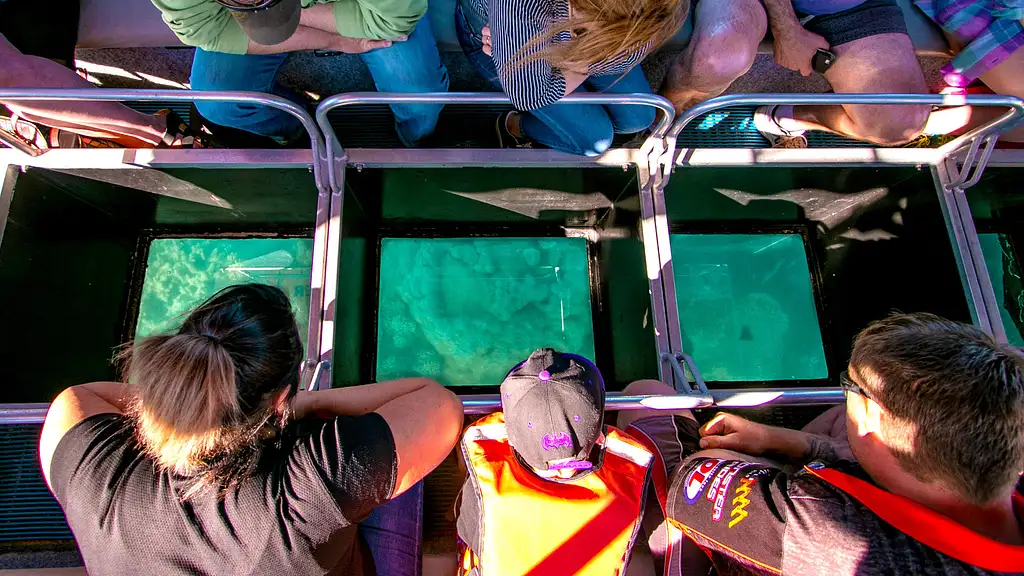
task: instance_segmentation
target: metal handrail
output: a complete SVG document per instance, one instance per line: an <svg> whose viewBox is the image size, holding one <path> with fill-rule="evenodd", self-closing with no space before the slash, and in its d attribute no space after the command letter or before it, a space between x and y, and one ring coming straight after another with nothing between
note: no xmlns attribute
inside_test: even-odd
<svg viewBox="0 0 1024 576"><path fill-rule="evenodd" d="M300 105L279 96L256 92L231 91L170 90L111 89L84 88L80 89L0 89L0 101L141 101L228 102L261 105L284 111L297 119L309 135L311 148L314 181L319 192L317 217L326 216L330 200L329 180L325 178L322 167L325 158L323 138L312 116ZM308 340L311 349L307 352L307 361L316 361L320 355L312 349L314 342L319 342L320 321L309 323ZM324 305L320 300L322 295L319 290L312 289L310 312L319 314ZM313 275L323 270L323 265L317 266L317 235L322 234L319 224L314 234L314 250ZM303 371L302 378L306 379L307 371Z"/></svg>
<svg viewBox="0 0 1024 576"><path fill-rule="evenodd" d="M608 392L606 396L606 410L635 410L639 409L672 410L699 408L748 408L769 405L829 405L841 403L846 399L841 388L793 388L789 389L775 388L730 389L712 390L707 394L648 395L626 395L620 392ZM460 395L466 414L481 414L501 410L501 400L498 394Z"/></svg>
<svg viewBox="0 0 1024 576"><path fill-rule="evenodd" d="M0 101L148 101L229 102L262 105L278 109L288 113L298 120L309 135L314 159L313 163L314 175L318 185L321 183L318 159L323 158L323 140L315 122L308 112L296 103L279 96L256 92L231 91L172 90L84 88L71 89L0 89Z"/></svg>
<svg viewBox="0 0 1024 576"><path fill-rule="evenodd" d="M316 121L325 136L329 175L332 186L336 184L334 173L336 158L343 157L344 153L327 118L328 112L339 107L355 105L380 104L500 104L512 106L510 99L503 93L444 92L432 93L405 93L351 92L331 96L323 100L318 106L315 113ZM650 138L663 139L675 116L674 109L670 101L660 96L649 93L626 94L574 93L566 96L554 103L555 105L572 104L629 105L642 105L655 107L664 113L658 117L656 125Z"/></svg>
<svg viewBox="0 0 1024 576"><path fill-rule="evenodd" d="M1004 95L973 95L911 94L885 94L881 93L867 94L804 94L767 93L763 94L738 94L715 97L689 108L676 119L667 134L668 138L676 139L685 127L699 116L718 109L743 105L881 105L996 106L1011 108L1006 114L966 133L957 139L961 143L989 131L992 127L997 126L1009 129L1014 126L1002 126L1018 116L1024 117L1024 101L1016 97ZM952 141L941 148L948 150L954 150L960 147L953 145L958 141Z"/></svg>
<svg viewBox="0 0 1024 576"><path fill-rule="evenodd" d="M770 405L830 405L844 402L844 394L841 388L772 388L768 389L741 389L711 390L708 394L648 395L627 395L620 392L609 392L606 396L606 410L635 410L639 409L672 410L699 408L749 408ZM0 404L0 425L43 423L49 404ZM480 394L476 395L460 395L466 414L483 414L501 410L501 402L499 394Z"/></svg>
<svg viewBox="0 0 1024 576"><path fill-rule="evenodd" d="M49 404L45 403L28 403L24 404L0 404L0 424L6 425L42 423L49 408Z"/></svg>
<svg viewBox="0 0 1024 576"><path fill-rule="evenodd" d="M954 154L967 147L963 171L954 184L965 189L979 181L985 164L994 147L996 137L1020 124L1024 118L1024 101L1013 96L1003 95L884 94L774 94L739 94L716 97L696 105L679 115L666 135L666 149L662 169L666 174L673 170L676 159L676 142L679 135L695 118L714 110L741 105L906 105L1007 107L1007 112L969 131L937 149L940 160ZM984 145L979 156L979 150Z"/></svg>

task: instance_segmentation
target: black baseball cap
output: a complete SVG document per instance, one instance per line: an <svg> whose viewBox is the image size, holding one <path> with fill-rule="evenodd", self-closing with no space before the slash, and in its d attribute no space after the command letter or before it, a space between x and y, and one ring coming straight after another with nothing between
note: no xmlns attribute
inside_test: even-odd
<svg viewBox="0 0 1024 576"><path fill-rule="evenodd" d="M264 45L273 45L282 43L293 35L297 29L300 22L301 0L215 0L220 4L228 8L241 26L245 34L254 42Z"/></svg>
<svg viewBox="0 0 1024 576"><path fill-rule="evenodd" d="M585 470L593 467L590 457L591 450L598 440L603 430L605 391L603 379L597 367L590 361L578 355L561 353L549 348L536 350L528 359L514 367L505 378L500 387L502 406L510 445L524 463L537 470L554 470L565 468Z"/></svg>

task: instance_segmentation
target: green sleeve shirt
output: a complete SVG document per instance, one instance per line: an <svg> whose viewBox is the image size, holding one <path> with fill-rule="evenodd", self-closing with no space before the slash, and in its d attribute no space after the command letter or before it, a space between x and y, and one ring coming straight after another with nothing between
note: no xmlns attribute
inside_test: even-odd
<svg viewBox="0 0 1024 576"><path fill-rule="evenodd" d="M184 44L210 51L234 54L246 54L248 46L248 38L227 9L212 0L152 0L153 4L161 11L163 20ZM332 3L336 28L340 35L353 38L392 39L409 34L427 10L427 0L302 0L302 7L306 8L319 3Z"/></svg>

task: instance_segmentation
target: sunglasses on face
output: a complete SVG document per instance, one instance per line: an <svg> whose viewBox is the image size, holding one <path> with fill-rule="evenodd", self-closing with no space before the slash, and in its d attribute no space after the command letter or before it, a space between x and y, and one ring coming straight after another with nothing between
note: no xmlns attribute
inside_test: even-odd
<svg viewBox="0 0 1024 576"><path fill-rule="evenodd" d="M266 9L276 4L281 0L214 0L219 4L233 11L242 12L252 12Z"/></svg>
<svg viewBox="0 0 1024 576"><path fill-rule="evenodd" d="M867 392L858 384L850 378L848 371L845 371L840 374L840 385L847 397L851 392L870 400L874 400L872 396Z"/></svg>

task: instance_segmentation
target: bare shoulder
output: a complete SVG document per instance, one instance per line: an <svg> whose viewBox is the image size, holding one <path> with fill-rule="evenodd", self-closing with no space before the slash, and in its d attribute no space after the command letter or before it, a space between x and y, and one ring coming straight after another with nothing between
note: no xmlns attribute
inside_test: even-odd
<svg viewBox="0 0 1024 576"><path fill-rule="evenodd" d="M123 414L133 397L132 388L127 384L108 382L98 382L67 388L58 395L51 404L45 420L40 439L39 455L44 476L49 484L50 472L50 463L53 453L60 441L70 429L80 422L92 416L108 413Z"/></svg>

